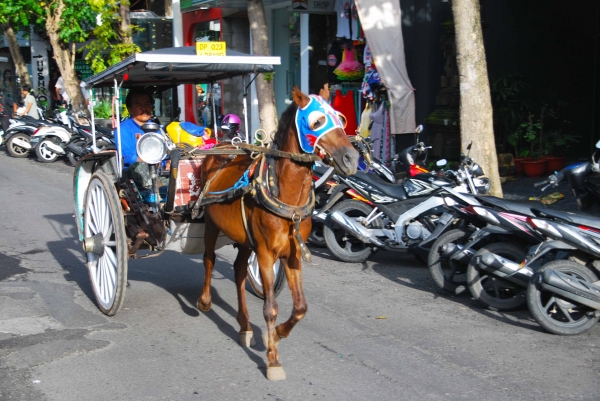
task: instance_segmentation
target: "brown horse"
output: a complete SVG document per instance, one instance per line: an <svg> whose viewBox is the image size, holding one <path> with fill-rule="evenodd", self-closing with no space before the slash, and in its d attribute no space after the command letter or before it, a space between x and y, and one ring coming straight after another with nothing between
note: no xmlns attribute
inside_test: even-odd
<svg viewBox="0 0 600 401"><path fill-rule="evenodd" d="M205 282L196 306L202 311L208 312L212 305L210 289L212 272L215 260L215 246L218 235L221 231L237 244L238 252L234 265L238 299L238 311L237 320L240 326L240 344L245 347L255 344L246 304L245 285L248 261L253 248L256 253L265 296L263 311L267 326L264 342L267 349L267 378L271 380L285 380L285 373L278 359L277 343L287 337L293 328L305 315L307 308L302 285L301 250L294 233L294 223L290 219L278 216L257 202L250 193L245 196L226 203L216 203L205 207L205 251L204 256ZM351 144L340 125L340 115L318 97L305 95L295 87L293 94L294 101L283 114L274 140L279 150L299 154L312 147L335 166L338 174L350 175L355 173L358 161L358 153ZM307 205L312 188L311 162L301 162L278 157L275 162L275 174L279 187L278 201L291 206ZM238 156L229 161L223 156L207 156L203 163L201 177L203 184L210 180L210 191L221 191L233 186L254 161L248 156ZM278 308L274 292L274 275L273 264L278 258L282 262L293 300L293 309L290 319L276 327ZM311 217L300 221L300 235L305 242L311 230ZM326 87L320 94L328 98L328 91ZM326 134L319 135L325 128L329 129Z"/></svg>

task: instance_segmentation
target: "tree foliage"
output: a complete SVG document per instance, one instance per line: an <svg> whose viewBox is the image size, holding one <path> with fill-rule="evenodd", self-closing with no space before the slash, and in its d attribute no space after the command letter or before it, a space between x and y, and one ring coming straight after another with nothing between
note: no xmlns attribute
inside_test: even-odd
<svg viewBox="0 0 600 401"><path fill-rule="evenodd" d="M0 24L8 24L15 30L28 30L30 25L36 25L43 26L44 22L42 8L39 1L32 0L2 0L0 3Z"/></svg>
<svg viewBox="0 0 600 401"><path fill-rule="evenodd" d="M134 26L123 29L121 23L123 18L119 15L120 7L128 7L129 2L125 1L107 0L88 0L92 10L98 14L99 22L93 30L94 41L86 46L88 53L85 60L90 64L93 72L98 73L110 66L115 64L123 60L130 55L134 54L141 51L139 47L133 43L131 39L132 31L139 29Z"/></svg>

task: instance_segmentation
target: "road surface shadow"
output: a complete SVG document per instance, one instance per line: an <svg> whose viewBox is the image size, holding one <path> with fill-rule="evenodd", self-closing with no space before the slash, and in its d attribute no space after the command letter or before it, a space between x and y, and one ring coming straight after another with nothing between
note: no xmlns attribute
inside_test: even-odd
<svg viewBox="0 0 600 401"><path fill-rule="evenodd" d="M201 312L195 307L197 299L200 295L204 281L204 270L202 262L202 255L184 255L174 251L166 251L156 258L130 260L128 267L128 286L133 285L137 282L147 282L165 290L175 298L179 304L184 314L195 317L200 316ZM96 302L85 262L85 256L81 247L73 215L69 214L49 215L44 217L58 223L64 231L72 233L72 239L47 242L48 249L57 262L65 271L65 280L74 281L93 304ZM237 301L234 307L222 298L213 284L211 291L213 303L213 308L205 314L223 334L238 342L239 338L239 328L231 325L214 310L216 306L235 319L237 316ZM233 269L231 262L216 259L212 281L226 280L232 282L227 284L228 291L236 292ZM258 369L266 375L265 363L262 357L254 353L267 350L262 342L262 331L257 325L251 324L257 344L249 349L243 348L250 359L256 363Z"/></svg>

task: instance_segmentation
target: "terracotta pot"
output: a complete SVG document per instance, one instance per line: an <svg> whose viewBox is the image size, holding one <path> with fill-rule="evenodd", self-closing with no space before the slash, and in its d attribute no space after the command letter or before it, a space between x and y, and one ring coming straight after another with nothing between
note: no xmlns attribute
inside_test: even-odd
<svg viewBox="0 0 600 401"><path fill-rule="evenodd" d="M547 164L546 160L538 160L536 161L526 161L522 162L523 170L524 174L529 177L543 177L546 172L546 164Z"/></svg>
<svg viewBox="0 0 600 401"><path fill-rule="evenodd" d="M515 171L517 175L519 175L523 174L523 170L522 163L524 161L530 161L534 160L530 157L527 157L523 158L514 158Z"/></svg>
<svg viewBox="0 0 600 401"><path fill-rule="evenodd" d="M546 174L550 175L554 173L555 171L559 171L563 169L565 164L565 157L555 157L549 156L546 160L547 164L546 165Z"/></svg>

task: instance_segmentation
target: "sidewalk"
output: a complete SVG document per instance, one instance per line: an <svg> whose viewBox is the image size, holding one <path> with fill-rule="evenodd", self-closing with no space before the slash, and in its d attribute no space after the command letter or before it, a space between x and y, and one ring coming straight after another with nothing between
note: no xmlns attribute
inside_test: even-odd
<svg viewBox="0 0 600 401"><path fill-rule="evenodd" d="M533 178L522 176L514 180L508 181L502 184L503 193L505 199L524 201L528 201L532 197L542 197L557 192L561 193L564 197L552 204L546 205L546 207L557 210L571 211L576 212L578 211L577 203L575 197L571 188L567 182L563 182L557 187L549 187L543 192L541 191L542 187L534 187L534 183L544 181L545 177ZM599 178L595 177L590 180L596 182L600 182Z"/></svg>

